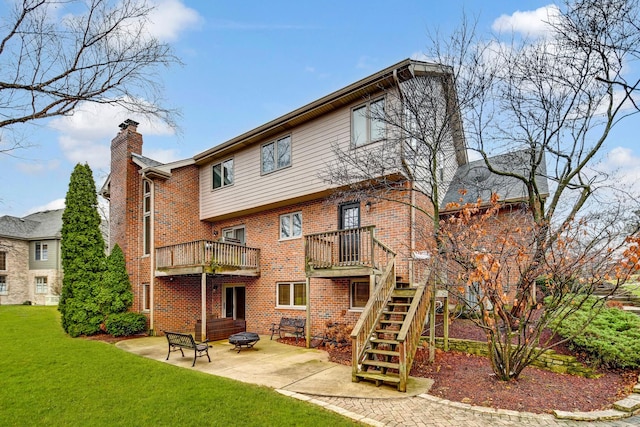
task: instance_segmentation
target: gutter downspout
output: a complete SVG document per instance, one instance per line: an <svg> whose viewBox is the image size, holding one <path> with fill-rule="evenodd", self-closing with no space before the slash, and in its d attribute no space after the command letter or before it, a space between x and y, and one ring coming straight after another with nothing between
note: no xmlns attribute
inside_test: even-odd
<svg viewBox="0 0 640 427"><path fill-rule="evenodd" d="M415 185L414 178L412 175L410 182L410 192L411 196L410 207L410 222L409 226L410 230L410 253L408 259L409 287L414 286L414 277L413 254L415 251L415 221L416 213L415 204L416 200L415 195ZM403 99L402 92L400 88L401 83L398 78L398 69L393 69L393 78L396 83L398 94L398 98L403 105ZM402 158L404 164L404 147L402 144L400 148ZM412 65L409 69L412 75L416 76Z"/></svg>

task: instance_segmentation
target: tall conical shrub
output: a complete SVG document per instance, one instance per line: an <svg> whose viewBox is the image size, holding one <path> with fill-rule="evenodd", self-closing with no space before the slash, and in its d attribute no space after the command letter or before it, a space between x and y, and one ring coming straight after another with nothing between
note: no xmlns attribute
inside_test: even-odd
<svg viewBox="0 0 640 427"><path fill-rule="evenodd" d="M91 335L100 331L100 325L104 320L97 299L106 262L104 241L100 228L101 219L97 207L97 194L92 172L89 166L78 164L72 173L65 201L66 205L62 218L61 260L64 274L62 291L58 308L62 315L62 327L70 336Z"/></svg>

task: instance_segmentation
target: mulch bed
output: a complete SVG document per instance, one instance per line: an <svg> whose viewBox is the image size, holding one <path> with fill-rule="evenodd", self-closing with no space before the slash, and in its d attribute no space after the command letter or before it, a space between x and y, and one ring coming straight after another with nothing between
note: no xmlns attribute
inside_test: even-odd
<svg viewBox="0 0 640 427"><path fill-rule="evenodd" d="M639 371L600 370L601 378L589 379L566 374L559 374L533 367L526 368L517 380L506 382L498 380L493 373L488 358L452 351L447 352L436 350L434 364L428 362L429 354L428 349L419 349L411 371L411 376L431 378L435 382L429 393L445 399L481 406L538 413L549 413L555 409L567 411L590 411L610 408L614 402L629 395L638 378ZM450 338L485 340L483 331L468 320L457 319L449 326ZM351 347L320 347L329 352L330 361L351 366ZM566 345L559 345L553 349L561 354L573 354ZM294 338L284 338L279 341L296 346ZM436 336L442 336L442 332L437 329ZM304 346L304 342L300 341L297 345Z"/></svg>

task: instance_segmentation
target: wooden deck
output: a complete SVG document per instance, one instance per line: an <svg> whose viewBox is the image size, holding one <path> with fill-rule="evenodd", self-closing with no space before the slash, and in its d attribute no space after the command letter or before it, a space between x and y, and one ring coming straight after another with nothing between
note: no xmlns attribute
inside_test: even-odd
<svg viewBox="0 0 640 427"><path fill-rule="evenodd" d="M260 275L260 250L233 243L204 240L195 241L156 248L156 276L163 276L206 273L245 276L251 276L255 277Z"/></svg>

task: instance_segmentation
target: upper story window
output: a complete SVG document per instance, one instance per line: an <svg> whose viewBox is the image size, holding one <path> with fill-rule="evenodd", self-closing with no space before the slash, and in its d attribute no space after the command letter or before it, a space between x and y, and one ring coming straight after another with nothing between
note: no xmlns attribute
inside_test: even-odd
<svg viewBox="0 0 640 427"><path fill-rule="evenodd" d="M143 179L143 255L150 255L151 241L151 204L151 182Z"/></svg>
<svg viewBox="0 0 640 427"><path fill-rule="evenodd" d="M213 189L216 189L230 185L232 185L234 180L233 159L229 159L227 160L213 165Z"/></svg>
<svg viewBox="0 0 640 427"><path fill-rule="evenodd" d="M262 164L262 173L267 173L290 166L291 162L291 136L287 136L266 144L262 146L261 158Z"/></svg>
<svg viewBox="0 0 640 427"><path fill-rule="evenodd" d="M0 270L7 270L7 266L6 257L7 252L3 251L0 251Z"/></svg>
<svg viewBox="0 0 640 427"><path fill-rule="evenodd" d="M40 242L36 242L35 245L35 260L38 261L44 261L48 260L48 245L45 243Z"/></svg>
<svg viewBox="0 0 640 427"><path fill-rule="evenodd" d="M302 212L296 212L294 213L285 214L280 216L280 239L289 239L301 237L302 233Z"/></svg>
<svg viewBox="0 0 640 427"><path fill-rule="evenodd" d="M385 136L385 131L384 114L385 102L384 98L379 98L354 108L352 111L352 130L351 134L353 146L360 146L383 139Z"/></svg>

